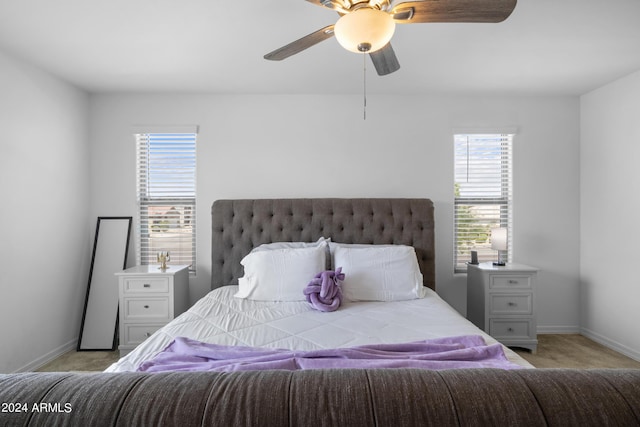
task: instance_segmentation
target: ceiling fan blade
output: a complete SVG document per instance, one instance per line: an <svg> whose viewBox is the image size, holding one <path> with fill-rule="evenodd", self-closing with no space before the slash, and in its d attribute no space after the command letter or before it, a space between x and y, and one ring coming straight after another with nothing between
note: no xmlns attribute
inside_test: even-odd
<svg viewBox="0 0 640 427"><path fill-rule="evenodd" d="M341 12L345 12L349 10L350 2L347 1L345 5L345 0L306 0L313 4L333 10L339 11Z"/></svg>
<svg viewBox="0 0 640 427"><path fill-rule="evenodd" d="M424 0L403 2L396 5L390 11L397 23L448 23L457 22L480 23L500 23L510 16L516 5L517 0Z"/></svg>
<svg viewBox="0 0 640 427"><path fill-rule="evenodd" d="M400 66L394 51L390 43L387 43L384 47L376 51L369 54L378 74L378 75L382 76L390 74L398 70Z"/></svg>
<svg viewBox="0 0 640 427"><path fill-rule="evenodd" d="M302 51L312 46L333 36L334 34L334 25L329 25L282 47L264 55L264 58L268 60L275 60L277 61L285 59Z"/></svg>

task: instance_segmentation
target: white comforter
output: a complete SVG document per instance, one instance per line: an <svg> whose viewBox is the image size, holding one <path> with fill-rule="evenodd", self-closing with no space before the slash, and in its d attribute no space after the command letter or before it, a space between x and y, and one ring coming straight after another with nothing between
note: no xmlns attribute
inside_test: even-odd
<svg viewBox="0 0 640 427"><path fill-rule="evenodd" d="M135 371L142 362L151 358L165 348L175 337L186 337L209 343L303 350L349 347L368 344L408 342L440 337L478 334L483 336L488 344L497 342L463 317L431 290L427 289L425 298L394 302L346 302L336 311L327 313L314 310L307 302L267 302L233 298L238 286L226 286L210 292L187 311L159 330L130 353L108 368L106 372ZM532 366L512 351L505 348L508 360L526 367Z"/></svg>

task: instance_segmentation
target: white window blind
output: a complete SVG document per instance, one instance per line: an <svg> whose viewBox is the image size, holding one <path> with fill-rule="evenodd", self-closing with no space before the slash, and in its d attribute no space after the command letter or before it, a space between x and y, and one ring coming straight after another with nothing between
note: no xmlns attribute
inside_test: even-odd
<svg viewBox="0 0 640 427"><path fill-rule="evenodd" d="M169 264L190 265L190 271L195 274L196 258L196 133L137 133L136 137L137 155L137 192L138 206L136 242L137 261L139 265L157 264L157 251L169 251L170 257Z"/></svg>
<svg viewBox="0 0 640 427"><path fill-rule="evenodd" d="M512 134L455 134L454 141L455 176L454 181L454 228L454 272L466 272L467 268L466 263L471 260L471 251L477 251L479 262L497 261L498 257L497 251L491 249L490 233L492 228L506 226L508 239L507 261L512 260L512 230L513 226L512 213Z"/></svg>

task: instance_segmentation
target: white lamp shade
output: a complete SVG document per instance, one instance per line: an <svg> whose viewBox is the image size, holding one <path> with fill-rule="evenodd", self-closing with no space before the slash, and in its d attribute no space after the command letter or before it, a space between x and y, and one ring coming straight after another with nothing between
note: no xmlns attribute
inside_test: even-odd
<svg viewBox="0 0 640 427"><path fill-rule="evenodd" d="M493 250L503 251L507 250L507 228L501 227L491 229L491 246Z"/></svg>
<svg viewBox="0 0 640 427"><path fill-rule="evenodd" d="M364 52L358 47L367 44L371 46L366 52L374 52L385 46L391 39L395 30L395 23L392 17L387 13L376 9L366 8L361 8L345 15L340 18L334 26L334 33L341 46L350 51L358 53Z"/></svg>

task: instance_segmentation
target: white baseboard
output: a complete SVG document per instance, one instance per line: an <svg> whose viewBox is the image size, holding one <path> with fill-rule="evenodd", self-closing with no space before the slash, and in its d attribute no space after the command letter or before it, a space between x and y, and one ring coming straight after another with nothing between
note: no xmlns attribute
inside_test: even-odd
<svg viewBox="0 0 640 427"><path fill-rule="evenodd" d="M637 361L640 361L640 352L630 348L622 344L617 342L597 333L586 328L581 328L581 334L590 339L609 348L627 356Z"/></svg>
<svg viewBox="0 0 640 427"><path fill-rule="evenodd" d="M538 326L537 331L538 334L580 334L580 326Z"/></svg>
<svg viewBox="0 0 640 427"><path fill-rule="evenodd" d="M31 372L36 370L57 358L62 355L68 352L76 349L78 340L74 339L67 343L30 362L15 371L16 373L21 372Z"/></svg>

